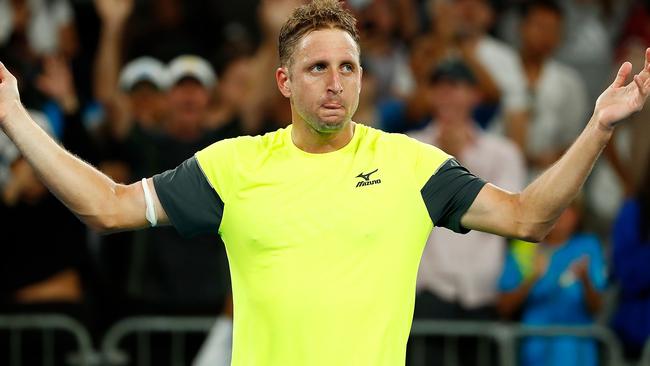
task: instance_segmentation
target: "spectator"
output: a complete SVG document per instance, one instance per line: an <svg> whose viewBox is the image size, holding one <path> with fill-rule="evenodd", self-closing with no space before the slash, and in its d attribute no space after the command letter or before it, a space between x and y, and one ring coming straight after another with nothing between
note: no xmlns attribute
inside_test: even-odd
<svg viewBox="0 0 650 366"><path fill-rule="evenodd" d="M361 38L361 46L364 51L364 63L372 68L378 83L378 100L395 99L402 99L406 97L413 91L414 81L408 63L408 53L405 45L396 37L398 24L397 13L397 4L389 0L373 0L364 7L358 10L359 27Z"/></svg>
<svg viewBox="0 0 650 366"><path fill-rule="evenodd" d="M626 356L631 359L637 359L641 354L642 349L650 334L650 276L647 269L650 258L650 164L647 163L644 171L645 177L634 196L629 198L625 201L615 222L613 233L613 276L620 286L618 306L613 319L613 327L623 342Z"/></svg>
<svg viewBox="0 0 650 366"><path fill-rule="evenodd" d="M438 229L431 232L423 253L418 276L415 318L467 320L495 320L497 316L495 305L497 280L502 268L505 239L491 234L476 232L460 235L447 230ZM455 156L462 164L483 177L508 190L517 191L524 187L525 169L522 155L513 143L500 136L489 134L480 129L472 117L472 111L478 102L479 96L476 79L465 64L455 59L439 64L429 79L428 97L434 118L422 131L412 134L417 140L432 144ZM437 357L437 364L442 364L442 346L434 342L430 358ZM475 350L458 355L464 364L475 364L471 359L476 354Z"/></svg>
<svg viewBox="0 0 650 366"><path fill-rule="evenodd" d="M556 225L545 239L536 246L528 243L517 241L509 248L498 288L501 293L498 306L503 318L515 319L517 314L521 314L521 323L528 325L588 325L593 323L602 303L602 292L605 286L605 266L600 242L595 236L578 233L580 210L578 205L575 201L561 216ZM571 337L532 337L524 340L521 347L521 364L525 366L534 365L563 365L586 366L598 364L598 352L595 340Z"/></svg>
<svg viewBox="0 0 650 366"><path fill-rule="evenodd" d="M526 126L526 139L523 145L525 154L531 170L530 180L558 160L583 129L588 110L586 88L580 76L572 69L551 58L561 40L563 15L560 7L551 0L533 1L525 7L521 27L522 44L520 54L526 76L528 89L529 113L530 117Z"/></svg>
<svg viewBox="0 0 650 366"><path fill-rule="evenodd" d="M76 32L74 25L74 12L68 0L0 0L0 48L4 47L11 48L24 56L39 57L59 53L70 59L76 52L78 46Z"/></svg>
<svg viewBox="0 0 650 366"><path fill-rule="evenodd" d="M290 105L282 95L278 92L274 75L279 62L279 57L277 53L277 43L281 27L294 9L301 4L301 0L261 0L257 8L258 19L262 33L261 43L252 58L250 63L252 84L246 94L246 102L242 117L242 127L245 132L252 135L275 130L280 127L285 127L291 119Z"/></svg>

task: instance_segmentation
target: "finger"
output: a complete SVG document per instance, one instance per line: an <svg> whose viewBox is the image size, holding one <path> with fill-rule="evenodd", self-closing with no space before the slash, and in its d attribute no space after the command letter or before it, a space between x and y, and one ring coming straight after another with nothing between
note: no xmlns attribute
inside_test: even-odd
<svg viewBox="0 0 650 366"><path fill-rule="evenodd" d="M650 47L646 49L645 56L645 60L644 69L648 71L650 71Z"/></svg>
<svg viewBox="0 0 650 366"><path fill-rule="evenodd" d="M616 77L614 81L611 85L611 87L616 88L622 87L625 83L631 72L632 66L630 62L624 62L619 69Z"/></svg>

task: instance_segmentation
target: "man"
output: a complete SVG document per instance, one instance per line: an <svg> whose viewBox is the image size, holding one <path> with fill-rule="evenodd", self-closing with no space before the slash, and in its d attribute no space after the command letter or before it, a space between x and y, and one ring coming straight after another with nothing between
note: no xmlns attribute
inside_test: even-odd
<svg viewBox="0 0 650 366"><path fill-rule="evenodd" d="M532 171L531 177L535 177L560 157L578 135L584 126L584 121L588 108L586 86L576 71L552 58L560 42L563 28L563 15L560 6L549 0L538 0L527 5L524 9L520 33L522 41L520 55L527 81L530 118L525 125L524 153Z"/></svg>
<svg viewBox="0 0 650 366"><path fill-rule="evenodd" d="M418 261L433 223L462 232L473 229L539 241L581 187L590 169L611 135L615 122L641 108L650 89L650 49L644 70L627 86L623 86L632 65L624 63L614 83L602 94L587 129L562 159L521 193L509 193L474 177L443 151L401 135L387 134L350 121L358 103L361 75L358 40L354 19L336 0L321 0L299 7L283 27L279 39L280 66L275 73L279 91L290 100L293 125L263 136L228 139L201 151L174 170L143 180L144 184L118 185L58 146L31 121L20 104L15 78L4 68L0 69L0 120L3 129L17 145L50 189L83 221L99 231L124 230L171 223L184 235L208 231L223 236L230 262L235 310L232 365L403 365L413 308Z"/></svg>
<svg viewBox="0 0 650 366"><path fill-rule="evenodd" d="M414 314L415 318L473 320L496 320L495 304L497 281L502 268L505 239L496 235L475 231L462 236L448 230L433 230L427 241L420 264L417 285L418 292ZM501 136L484 132L472 118L472 113L481 98L477 80L468 65L458 59L450 59L438 65L429 75L427 95L434 119L423 129L414 133L410 136L438 147L458 158L460 162L474 173L509 191L517 191L523 188L526 172L522 155L514 144ZM464 351L456 356L465 364L476 364L476 342L464 339L461 347ZM434 341L429 348L428 364L443 364L443 342Z"/></svg>

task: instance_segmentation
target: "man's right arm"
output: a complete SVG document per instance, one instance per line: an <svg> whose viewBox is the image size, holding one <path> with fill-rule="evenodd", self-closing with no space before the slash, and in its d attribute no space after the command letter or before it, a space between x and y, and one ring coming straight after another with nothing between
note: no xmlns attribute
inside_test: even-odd
<svg viewBox="0 0 650 366"><path fill-rule="evenodd" d="M34 169L42 181L56 197L62 201L76 216L93 229L104 232L140 228L149 226L145 215L146 207L142 184L138 183L127 185L118 184L85 162L68 152L48 136L30 117L20 101L15 77L0 62L0 126L18 148L21 153ZM152 180L148 178L147 182L151 192L158 222L162 224L169 222L167 216L157 196Z"/></svg>

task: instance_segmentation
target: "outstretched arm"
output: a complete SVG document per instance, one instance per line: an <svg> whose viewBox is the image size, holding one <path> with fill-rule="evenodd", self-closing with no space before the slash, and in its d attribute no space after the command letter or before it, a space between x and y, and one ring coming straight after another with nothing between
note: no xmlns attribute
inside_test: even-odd
<svg viewBox="0 0 650 366"><path fill-rule="evenodd" d="M146 208L142 185L138 183L127 185L118 184L85 162L66 151L47 135L29 116L20 102L16 78L0 62L0 126L14 143L36 172L45 185L76 215L86 224L99 231L110 231L139 228L147 226L145 215ZM155 209L159 223L166 223L168 219L157 197L152 181L148 178L148 184L152 193Z"/></svg>
<svg viewBox="0 0 650 366"><path fill-rule="evenodd" d="M635 112L641 110L650 91L650 49L647 49L644 69L633 77L633 81L625 85L633 67L628 61L622 65L615 80L601 95L597 100L593 115L585 129L565 154L551 167L534 181L520 193L509 193L489 183L483 188L461 220L462 225L467 228L532 241L540 241L545 237L563 211L577 195L598 158L611 138L616 124L621 120Z"/></svg>

